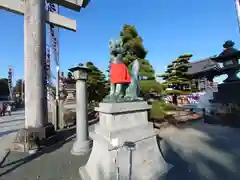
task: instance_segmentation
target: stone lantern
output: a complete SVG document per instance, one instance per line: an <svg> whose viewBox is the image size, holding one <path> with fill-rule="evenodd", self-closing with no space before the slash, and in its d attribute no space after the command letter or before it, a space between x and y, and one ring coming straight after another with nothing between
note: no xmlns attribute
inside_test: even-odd
<svg viewBox="0 0 240 180"><path fill-rule="evenodd" d="M76 82L76 140L73 145L71 152L74 155L84 155L84 154L89 152L91 144L91 142L89 139L88 127L87 110L88 112L87 105L88 104L87 97L87 86L86 82L88 77L88 73L92 70L84 66L77 66L70 69L69 69L73 74L74 78Z"/></svg>
<svg viewBox="0 0 240 180"><path fill-rule="evenodd" d="M226 74L229 76L223 81L226 82L239 81L239 79L237 76L237 75L239 71L240 66L238 61L240 57L240 51L234 48L234 42L230 41L226 41L223 46L224 48L224 49L220 54L219 56L210 59L218 63L222 63L223 64L223 68L221 68L221 70L222 74Z"/></svg>

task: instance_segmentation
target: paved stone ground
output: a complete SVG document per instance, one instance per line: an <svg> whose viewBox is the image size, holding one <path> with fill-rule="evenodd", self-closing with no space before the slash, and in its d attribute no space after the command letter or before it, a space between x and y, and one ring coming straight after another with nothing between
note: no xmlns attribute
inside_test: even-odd
<svg viewBox="0 0 240 180"><path fill-rule="evenodd" d="M22 110L20 111L18 111L12 112L12 116L1 116L0 119L0 162L5 155L5 151L11 146L12 142L16 136L17 131L20 129L24 127L24 111Z"/></svg>
<svg viewBox="0 0 240 180"><path fill-rule="evenodd" d="M227 127L215 126L201 123L200 121L189 126L183 126L179 128L173 127L169 127L163 130L161 130L160 135L164 139L160 144L165 160L170 163L174 166L168 173L166 179L169 180L183 179L198 180L240 180L240 129L232 129Z"/></svg>
<svg viewBox="0 0 240 180"><path fill-rule="evenodd" d="M27 155L29 154L13 152L12 151L0 169L0 180L81 180L78 171L79 167L83 165L87 162L88 156L72 156L70 152L73 144L73 140L72 140L64 144L57 144L52 147L45 149L43 154L32 156Z"/></svg>
<svg viewBox="0 0 240 180"><path fill-rule="evenodd" d="M240 133L239 129L232 129L227 127L223 127L204 124L200 122L193 123L195 124L178 127L170 127L161 130L160 135L165 139L160 141L160 145L163 156L167 162L173 165L173 168L166 174L166 180L184 180L188 179L193 180L240 180L240 171L238 170L240 166ZM46 150L45 153L37 157L29 157L25 154L17 153L11 153L6 160L0 169L0 180L32 180L36 179L49 180L80 180L78 172L78 168L82 165L86 163L88 156L80 157L72 156L70 152L72 145L72 140L63 145L57 145Z"/></svg>

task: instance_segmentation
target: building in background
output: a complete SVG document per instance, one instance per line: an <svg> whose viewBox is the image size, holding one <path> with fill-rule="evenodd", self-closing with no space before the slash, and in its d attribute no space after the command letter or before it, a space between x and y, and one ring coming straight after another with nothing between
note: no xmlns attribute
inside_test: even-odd
<svg viewBox="0 0 240 180"><path fill-rule="evenodd" d="M208 58L197 61L189 63L190 66L187 73L186 72L187 76L191 79L191 87L196 89L200 91L204 91L207 86L217 86L217 82L214 82L213 79L216 76L220 75L219 71L218 70L220 67L220 65L216 63L209 58Z"/></svg>

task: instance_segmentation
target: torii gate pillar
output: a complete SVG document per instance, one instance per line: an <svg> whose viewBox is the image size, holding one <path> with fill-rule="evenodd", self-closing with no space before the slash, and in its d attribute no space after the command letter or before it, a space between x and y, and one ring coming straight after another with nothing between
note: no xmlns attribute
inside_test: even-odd
<svg viewBox="0 0 240 180"><path fill-rule="evenodd" d="M48 125L47 91L46 87L45 80L46 73L44 69L44 65L46 49L46 25L45 21L54 25L75 31L76 29L76 22L70 19L64 17L55 13L46 12L45 7L45 0L0 0L0 8L10 11L15 13L24 15L24 60L25 94L25 129L19 132L16 141L17 147L13 150L24 151L28 150L29 148L26 149L25 143L29 140L29 133L32 138L45 139L49 135L48 132L49 129L54 130L53 125ZM89 0L54 0L54 3L64 6L68 8L76 11L80 11L80 8L86 6ZM27 142L27 146L32 143ZM21 148L24 143L24 149Z"/></svg>

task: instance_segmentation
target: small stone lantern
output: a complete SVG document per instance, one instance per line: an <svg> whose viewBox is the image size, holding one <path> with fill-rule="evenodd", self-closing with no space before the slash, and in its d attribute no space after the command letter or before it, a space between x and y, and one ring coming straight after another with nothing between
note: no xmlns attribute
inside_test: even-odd
<svg viewBox="0 0 240 180"><path fill-rule="evenodd" d="M84 66L77 66L70 69L69 69L73 74L74 78L76 81L76 140L73 145L71 152L74 155L83 155L89 152L90 151L91 141L89 140L88 125L87 110L88 112L87 105L88 104L87 97L87 86L86 82L88 77L88 73L92 70Z"/></svg>
<svg viewBox="0 0 240 180"><path fill-rule="evenodd" d="M88 73L91 72L91 69L87 68L89 67L83 66L75 66L77 67L70 68L69 71L73 73L73 76L76 81L79 80L81 80L86 81L88 77Z"/></svg>

